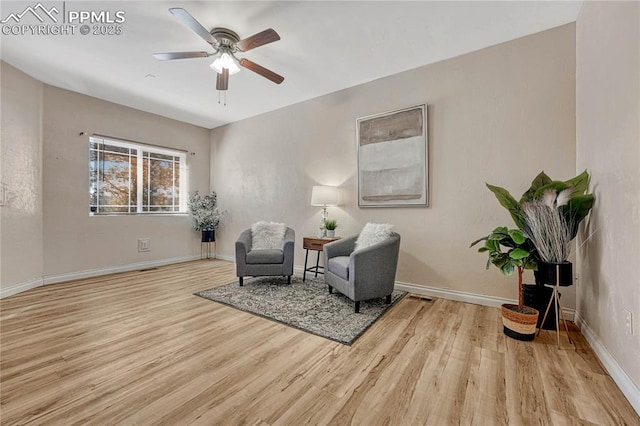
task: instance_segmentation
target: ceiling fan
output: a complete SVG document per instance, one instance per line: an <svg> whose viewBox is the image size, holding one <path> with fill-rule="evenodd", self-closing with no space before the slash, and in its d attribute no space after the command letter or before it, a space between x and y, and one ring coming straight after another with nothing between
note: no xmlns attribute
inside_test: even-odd
<svg viewBox="0 0 640 426"><path fill-rule="evenodd" d="M284 77L260 65L245 58L237 58L235 53L248 51L266 44L280 40L279 36L276 31L270 28L241 40L235 32L226 28L216 27L209 31L184 9L180 8L169 8L170 12L202 38L214 49L213 53L203 51L154 53L153 57L159 60L167 60L197 58L216 56L215 61L209 66L217 72L216 88L220 91L227 91L229 76L241 71L238 65L256 73L277 84L284 82Z"/></svg>

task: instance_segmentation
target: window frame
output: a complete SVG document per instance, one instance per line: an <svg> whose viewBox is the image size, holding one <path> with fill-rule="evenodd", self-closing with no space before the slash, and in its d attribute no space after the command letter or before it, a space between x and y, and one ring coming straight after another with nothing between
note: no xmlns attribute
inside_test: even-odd
<svg viewBox="0 0 640 426"><path fill-rule="evenodd" d="M106 151L104 149L96 150L92 148L92 144L108 145L136 151L136 155L129 154L129 158L136 157L136 211L132 212L107 212L91 211L92 205L89 198L89 216L105 216L116 215L120 216L143 215L188 215L187 204L188 193L187 188L187 151L173 148L162 147L143 143L98 135L94 134L88 138L89 156L89 191L97 190L100 174L100 154L97 160L97 169L96 187L92 187L91 178L92 174L91 167L91 152L95 150L99 154ZM173 166L174 171L179 165L179 184L178 188L179 200L177 211L144 211L144 163L145 159L149 161L153 159L152 154L164 155L178 158L178 161L172 160ZM129 161L129 176L131 176L131 161ZM97 207L100 208L99 197L97 197ZM147 203L146 207L150 209L152 205ZM176 207L175 201L171 206Z"/></svg>

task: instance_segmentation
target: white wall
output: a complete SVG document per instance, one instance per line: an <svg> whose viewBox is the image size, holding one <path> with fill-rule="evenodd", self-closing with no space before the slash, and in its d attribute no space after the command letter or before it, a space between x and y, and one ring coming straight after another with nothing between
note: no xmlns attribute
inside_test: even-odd
<svg viewBox="0 0 640 426"><path fill-rule="evenodd" d="M7 203L0 208L0 296L6 296L40 284L42 280L43 262L43 231L42 200L43 196L42 173L42 133L41 129L43 94L43 84L4 62L0 62L1 90L0 88L1 122L0 157L1 158L0 181L5 185Z"/></svg>
<svg viewBox="0 0 640 426"><path fill-rule="evenodd" d="M468 247L470 242L488 233L497 225L513 225L508 214L485 187L485 181L507 187L518 197L527 189L531 180L543 169L552 177L565 180L575 175L575 26L571 24L431 65L388 77L215 129L212 133L212 185L219 195L219 204L232 213L218 233L218 252L233 259L235 239L241 231L260 219L284 221L297 231L296 265L303 264L302 236L312 235L320 222L319 208L309 206L311 187L316 184L339 185L347 191L347 203L339 208L330 208L330 217L339 220L338 235L356 234L367 221L391 222L402 236L400 264L397 277L399 281L498 297L517 298L516 276L504 277L496 270L484 271L485 256ZM423 103L428 103L430 208L357 208L355 118ZM562 296L566 306L573 307L572 287Z"/></svg>
<svg viewBox="0 0 640 426"><path fill-rule="evenodd" d="M98 270L113 270L132 265L192 258L200 255L199 233L190 230L190 220L187 215L137 216L90 216L88 208L89 159L88 138L93 133L186 150L196 154L187 156L189 191L198 190L205 193L209 191L210 134L209 130L47 85L44 89L44 119L43 123L44 169L44 266L45 282L72 278L83 272ZM139 253L137 249L138 238L150 238L151 251ZM79 136L79 132L85 132L86 136Z"/></svg>
<svg viewBox="0 0 640 426"><path fill-rule="evenodd" d="M634 383L624 386L625 377L616 378L616 372L609 370L640 413L640 64L640 4L636 2L585 2L577 22L577 103L577 170L589 169L591 176L591 189L596 197L595 205L579 239L582 246L578 254L578 275L577 311L587 329L585 334L594 338L593 345L606 366L608 357L612 357ZM633 336L626 334L624 323L625 308L634 314L635 330ZM636 392L634 402L630 392Z"/></svg>

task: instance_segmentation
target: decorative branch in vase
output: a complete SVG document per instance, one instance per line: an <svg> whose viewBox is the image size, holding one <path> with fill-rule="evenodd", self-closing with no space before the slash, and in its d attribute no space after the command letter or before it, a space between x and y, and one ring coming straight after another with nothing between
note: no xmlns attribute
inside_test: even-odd
<svg viewBox="0 0 640 426"><path fill-rule="evenodd" d="M214 190L210 195L201 196L197 190L193 193L189 195L188 207L192 217L192 229L202 232L201 242L211 242L215 241L215 231L220 222L221 214L217 206L217 195Z"/></svg>
<svg viewBox="0 0 640 426"><path fill-rule="evenodd" d="M572 216L566 216L562 214L561 208L566 204L574 188L570 187L558 192L553 189L549 189L544 192L542 198L529 201L522 203L522 231L533 243L540 258L537 269L539 279L542 283L555 285L556 281L560 286L569 286L573 284L572 266L568 259L571 253L572 229L578 229L574 226Z"/></svg>

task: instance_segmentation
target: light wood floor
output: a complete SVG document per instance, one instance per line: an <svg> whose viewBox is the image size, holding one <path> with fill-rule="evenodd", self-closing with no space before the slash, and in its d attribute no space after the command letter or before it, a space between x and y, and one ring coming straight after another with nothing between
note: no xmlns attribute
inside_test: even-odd
<svg viewBox="0 0 640 426"><path fill-rule="evenodd" d="M406 297L349 347L191 295L195 292L234 280L233 264L222 261L198 261L141 272L132 272L42 287L0 301L0 420L3 425L16 424L203 424L297 425L308 424L358 425L535 424L640 424L640 420L574 326L571 331L577 347L557 350L554 333L546 332L532 343L518 342L502 335L499 309L437 299L431 302Z"/></svg>

